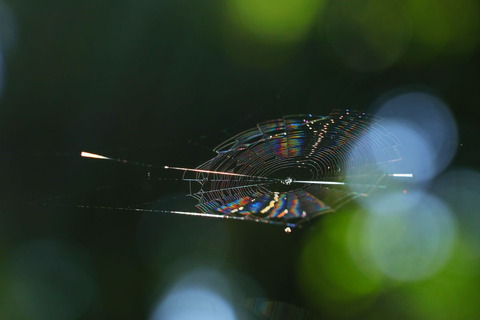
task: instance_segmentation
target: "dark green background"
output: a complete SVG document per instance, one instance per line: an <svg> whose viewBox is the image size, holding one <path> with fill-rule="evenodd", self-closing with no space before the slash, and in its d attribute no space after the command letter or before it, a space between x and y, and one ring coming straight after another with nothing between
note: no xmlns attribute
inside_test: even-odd
<svg viewBox="0 0 480 320"><path fill-rule="evenodd" d="M478 143L480 52L477 45L465 54L448 54L449 43L430 52L422 60L413 58L422 55L421 45L412 40L405 54L388 67L370 71L355 70L344 64L321 31L323 20L319 18L305 35L288 48L232 31L222 1L106 1L13 1L6 1L15 19L14 35L9 46L4 45L4 86L0 98L1 207L0 216L0 261L3 283L8 283L10 258L18 247L36 239L54 239L83 248L90 256L90 272L96 283L95 300L81 319L143 319L150 313L157 293L168 287L168 281L162 278L162 269L152 262L158 258L166 269L181 257L193 255L198 263L212 264L227 274L244 273L260 286L268 299L313 308L296 283L296 263L301 250L302 238L314 228L288 235L280 228L266 225L175 216L148 217L148 223L153 241L140 240L139 222L142 218L136 213L74 208L77 204L123 206L160 198L165 208L192 210L192 202L182 200L189 187L185 183L173 181L145 181L126 185L121 183L143 180L147 173L143 168L113 163L81 159L78 155L83 150L131 160L163 165L194 167L214 156L210 149L232 135L263 121L289 114L327 114L334 108L368 109L382 94L401 87L427 88L444 99L457 122L461 144L454 165L478 168L480 150ZM228 230L230 245L225 259L216 263L218 239L210 235L224 229ZM5 314L12 319L17 310L5 284L2 295ZM384 309L377 307L377 314L384 315L403 308L394 303ZM153 170L152 175L167 178L179 177L180 173ZM234 38L238 47L230 48L228 37ZM463 16L455 11L455 18L460 22ZM361 42L352 49L362 51ZM169 248L153 245L164 242Z"/></svg>

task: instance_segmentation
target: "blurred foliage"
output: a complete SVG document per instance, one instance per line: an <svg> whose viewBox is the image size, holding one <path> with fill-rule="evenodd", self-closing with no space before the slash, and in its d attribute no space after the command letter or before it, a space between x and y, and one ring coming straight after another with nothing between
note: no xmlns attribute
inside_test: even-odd
<svg viewBox="0 0 480 320"><path fill-rule="evenodd" d="M462 57L471 55L477 47L479 42L477 31L480 27L480 6L478 1L472 0L451 1L437 0L409 0L405 2L408 9L409 16L414 26L412 33L412 54L408 56L412 60L424 61L437 55L444 56L451 59L458 59Z"/></svg>

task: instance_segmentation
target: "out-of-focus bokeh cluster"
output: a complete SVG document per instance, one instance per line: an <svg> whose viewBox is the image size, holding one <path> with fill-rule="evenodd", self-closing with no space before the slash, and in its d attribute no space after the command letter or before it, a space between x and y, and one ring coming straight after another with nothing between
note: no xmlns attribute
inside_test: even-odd
<svg viewBox="0 0 480 320"><path fill-rule="evenodd" d="M150 0L24 1L0 0L0 275L0 319L147 319L154 320L215 319L476 319L480 314L480 217L477 202L480 195L479 90L480 80L480 3L475 0L266 0L154 1ZM242 222L129 211L139 204L151 203L151 209L195 211L187 183L177 180L182 173L79 158L82 150L140 162L193 168L213 157L213 146L256 123L290 114L327 114L335 108L363 110L382 118L382 126L398 138L402 173L413 174L414 179L401 179L391 188L353 202L290 234L275 226ZM384 151L367 135L361 145L367 148L353 151L345 166L354 166L359 157L379 158Z"/></svg>

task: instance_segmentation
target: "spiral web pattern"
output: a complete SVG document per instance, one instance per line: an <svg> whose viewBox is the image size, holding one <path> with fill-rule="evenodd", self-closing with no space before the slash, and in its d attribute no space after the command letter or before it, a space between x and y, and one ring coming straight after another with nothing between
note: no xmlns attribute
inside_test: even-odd
<svg viewBox="0 0 480 320"><path fill-rule="evenodd" d="M229 216L242 219L298 225L318 216L336 209L356 197L365 196L380 188L384 188L387 181L395 171L395 167L401 159L397 151L398 142L396 138L379 124L379 119L364 113L346 110L333 112L327 116L301 115L286 116L281 119L264 122L231 138L215 148L217 156L196 168L201 172L184 172L184 179L191 178L190 189L191 195L198 200L197 208L205 213Z"/></svg>

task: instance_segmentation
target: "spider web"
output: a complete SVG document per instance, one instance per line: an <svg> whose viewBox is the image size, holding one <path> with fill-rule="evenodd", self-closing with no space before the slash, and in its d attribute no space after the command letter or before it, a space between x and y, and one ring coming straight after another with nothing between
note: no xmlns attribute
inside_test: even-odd
<svg viewBox="0 0 480 320"><path fill-rule="evenodd" d="M280 119L264 122L229 139L215 148L216 156L193 170L185 171L183 178L190 181L190 195L198 201L197 208L202 212L240 219L297 226L320 215L337 209L344 204L357 197L366 196L377 189L386 187L385 181L396 174L396 163L401 160L397 150L398 140L380 125L377 117L360 112L346 110L333 112L327 116L301 115L284 116Z"/></svg>
<svg viewBox="0 0 480 320"><path fill-rule="evenodd" d="M400 145L398 139L381 125L381 118L348 109L344 111L336 110L327 116L303 115L292 115L261 123L225 141L214 149L216 156L196 168L189 168L164 166L164 168L183 171L182 179L190 184L189 194L196 202L197 212L159 209L150 209L149 205L156 201L121 208L104 206L99 208L145 212L153 212L252 221L282 225L289 231L291 227L297 227L323 214L336 210L353 199L360 197L367 197L372 193L390 186L395 177L414 177L409 173L402 173L401 159L398 149ZM85 157L128 163L152 169L154 165L112 158L86 152L81 153Z"/></svg>

